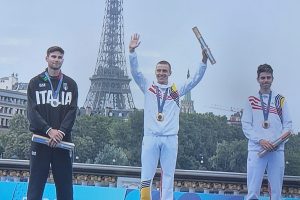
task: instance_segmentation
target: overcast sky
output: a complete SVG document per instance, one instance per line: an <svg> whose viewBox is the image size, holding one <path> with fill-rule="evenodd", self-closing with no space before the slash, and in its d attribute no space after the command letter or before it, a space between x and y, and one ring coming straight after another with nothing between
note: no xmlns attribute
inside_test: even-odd
<svg viewBox="0 0 300 200"><path fill-rule="evenodd" d="M258 91L258 85L256 81L256 74L257 66L264 63L270 64L274 70L274 82L272 88L287 97L291 115L293 119L295 131L299 131L300 125L300 114L299 110L300 92L296 89L300 86L299 81L300 68L298 59L300 55L300 30L299 26L300 10L300 0L212 0L208 1L196 0L153 0L149 1L135 0L124 0L124 13L125 45L126 51L131 34L135 32L140 33L142 43L137 50L139 61L145 75L154 78L154 65L161 59L169 60L173 68L172 79L181 84L186 78L186 73L189 68L192 74L201 57L201 49L191 29L197 25L218 63L208 67L206 74L197 87L192 90L192 98L197 112L213 112L219 115L229 115L233 113L216 109L212 107L241 109L245 103L247 96ZM61 45L66 50L63 72L72 77L77 81L79 88L79 106L83 105L90 86L89 78L94 73L105 11L105 0L54 0L50 1L38 0L1 0L0 15L0 57L1 77L8 76L13 73L18 73L20 82L27 82L46 67L45 58L45 52L48 47L54 45ZM139 98L142 94L132 80L130 84L136 107L143 108L143 99ZM128 64L128 53L126 52L127 66Z"/></svg>

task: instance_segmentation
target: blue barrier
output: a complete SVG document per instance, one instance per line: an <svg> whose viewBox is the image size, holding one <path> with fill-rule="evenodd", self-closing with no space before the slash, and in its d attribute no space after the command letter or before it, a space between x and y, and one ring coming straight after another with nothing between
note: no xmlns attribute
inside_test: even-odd
<svg viewBox="0 0 300 200"><path fill-rule="evenodd" d="M88 186L74 185L74 200L88 200L86 199L93 200L124 200L126 193L126 189L122 188L112 188L102 187ZM20 182L0 182L0 200L26 200L26 198L28 183ZM54 184L46 184L43 196L43 200L56 200L56 193Z"/></svg>
<svg viewBox="0 0 300 200"><path fill-rule="evenodd" d="M212 194L193 193L178 192L174 192L174 200L244 200L244 196L222 195ZM127 191L127 192L125 200L139 200L139 191L137 190L136 190ZM160 200L158 191L152 191L152 200Z"/></svg>
<svg viewBox="0 0 300 200"><path fill-rule="evenodd" d="M130 189L89 186L74 185L74 200L135 200L139 200L139 191ZM24 182L0 182L0 200L26 200L26 195L28 183ZM224 195L198 193L174 192L174 200L244 200L244 196ZM43 200L56 200L56 195L55 188L54 184L46 184L45 191L44 190ZM152 196L153 200L159 200L159 191L152 191ZM296 198L283 198L283 200L296 200ZM265 197L261 197L260 200L269 200L269 198Z"/></svg>

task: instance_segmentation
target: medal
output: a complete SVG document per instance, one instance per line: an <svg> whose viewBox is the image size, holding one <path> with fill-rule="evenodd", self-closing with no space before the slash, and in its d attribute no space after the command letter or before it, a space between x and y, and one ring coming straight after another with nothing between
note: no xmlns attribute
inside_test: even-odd
<svg viewBox="0 0 300 200"><path fill-rule="evenodd" d="M166 90L163 96L162 103L160 103L160 93L161 93L157 85L156 87L156 91L157 101L158 109L157 120L158 121L162 122L164 120L163 109L165 102L167 98L168 90L168 88L166 88Z"/></svg>
<svg viewBox="0 0 300 200"><path fill-rule="evenodd" d="M59 104L58 99L54 99L54 97L51 101L51 106L53 107L57 107Z"/></svg>
<svg viewBox="0 0 300 200"><path fill-rule="evenodd" d="M54 90L50 77L47 71L46 70L45 75L47 78L50 84L51 89L52 93L52 97L51 104L52 107L57 107L59 104L59 99L58 101L59 96L58 94L60 90L62 85L63 75L62 73L60 76L60 77L58 85L56 89L57 90Z"/></svg>
<svg viewBox="0 0 300 200"><path fill-rule="evenodd" d="M157 121L163 121L164 119L164 115L162 113L158 113L157 116Z"/></svg>
<svg viewBox="0 0 300 200"><path fill-rule="evenodd" d="M262 124L262 126L264 129L268 129L270 127L270 123L268 121L264 121Z"/></svg>
<svg viewBox="0 0 300 200"><path fill-rule="evenodd" d="M265 104L263 101L262 93L260 92L259 91L261 105L263 113L264 120L262 124L262 126L264 129L268 129L270 126L270 124L268 120L268 115L269 115L271 100L272 96L272 92L271 90L269 94L268 103L266 107Z"/></svg>

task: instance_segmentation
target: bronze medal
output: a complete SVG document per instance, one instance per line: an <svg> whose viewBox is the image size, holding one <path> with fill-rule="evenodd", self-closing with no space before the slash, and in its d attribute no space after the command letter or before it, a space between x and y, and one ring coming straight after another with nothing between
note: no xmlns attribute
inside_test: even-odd
<svg viewBox="0 0 300 200"><path fill-rule="evenodd" d="M164 117L162 113L158 113L157 116L157 121L163 121L164 119Z"/></svg>
<svg viewBox="0 0 300 200"><path fill-rule="evenodd" d="M263 97L261 92L259 92L260 98L261 106L263 113L264 120L262 124L262 126L264 129L268 129L270 126L270 122L269 124L268 118L270 110L271 102L272 95L272 91L270 91L268 99L268 104L265 105L264 101L263 103Z"/></svg>
<svg viewBox="0 0 300 200"><path fill-rule="evenodd" d="M270 127L270 123L268 121L264 121L262 125L262 126L264 129L268 129Z"/></svg>

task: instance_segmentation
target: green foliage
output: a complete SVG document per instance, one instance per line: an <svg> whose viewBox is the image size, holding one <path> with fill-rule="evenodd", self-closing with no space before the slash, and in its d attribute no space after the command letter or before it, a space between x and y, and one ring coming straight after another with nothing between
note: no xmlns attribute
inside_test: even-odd
<svg viewBox="0 0 300 200"><path fill-rule="evenodd" d="M73 143L75 144L75 148L74 155L75 162L86 163L92 163L91 158L93 161L97 154L94 152L96 148L96 145L92 137L88 136L81 136L83 137L78 136L74 136L73 139Z"/></svg>
<svg viewBox="0 0 300 200"><path fill-rule="evenodd" d="M130 161L130 165L135 166L139 166L140 164L141 139L142 133L140 133L131 129L131 119L129 122L121 120L120 120L113 122L110 128L111 134L113 137L112 143L117 147L118 147L122 148L127 157Z"/></svg>
<svg viewBox="0 0 300 200"><path fill-rule="evenodd" d="M31 135L29 131L28 130L29 125L28 121L26 117L22 115L14 115L10 122L10 128L8 132L4 132L0 134L0 145L4 150L3 154L3 158L12 158L25 159L29 159L29 154L31 142Z"/></svg>
<svg viewBox="0 0 300 200"><path fill-rule="evenodd" d="M10 121L10 127L9 131L11 134L15 134L19 135L23 133L28 133L29 131L28 132L29 127L29 123L27 119L24 115L18 114L17 114L13 116L13 117Z"/></svg>
<svg viewBox="0 0 300 200"><path fill-rule="evenodd" d="M87 136L91 138L94 144L90 144L95 146L88 147L90 148L93 147L90 152L89 158L93 161L99 151L100 150L106 145L104 144L109 144L112 139L112 137L109 131L110 124L111 124L113 119L111 118L96 115L90 116L84 115L77 118L73 128L73 132L72 133L73 137L77 136L78 137L82 137L86 139ZM77 153L80 154L80 147L74 147L77 149ZM85 159L85 157L80 158L80 156L78 157L81 159Z"/></svg>
<svg viewBox="0 0 300 200"><path fill-rule="evenodd" d="M211 113L207 113L203 114L181 114L180 117L179 144L178 160L177 164L177 168L186 169L203 169L212 170L214 169L209 159L215 155L217 148L217 144L226 141L232 141L234 137L234 139L238 140L242 140L244 136L242 132L241 127L227 124L227 118L224 116L216 116Z"/></svg>
<svg viewBox="0 0 300 200"><path fill-rule="evenodd" d="M226 116L216 116L211 113L203 114L181 114L180 119L179 140L177 168L183 169L204 170L212 170L236 172L246 172L247 146L247 141L240 126L228 125ZM110 117L105 117L96 115L90 116L85 115L77 117L73 130L73 141L75 144L75 162L110 164L121 165L140 166L141 146L144 122L143 115L143 111L134 110L127 119ZM17 157L20 159L28 159L28 155L31 135L28 130L28 121L23 115L16 115L11 121L11 126L9 131L6 132L0 131L0 153L5 158ZM298 147L300 140L300 136L294 136L286 143L286 175L300 175L300 150Z"/></svg>
<svg viewBox="0 0 300 200"><path fill-rule="evenodd" d="M285 174L289 175L300 176L300 150L299 146L300 142L300 136L299 134L292 137L291 137L285 145L285 159L286 163Z"/></svg>
<svg viewBox="0 0 300 200"><path fill-rule="evenodd" d="M122 148L118 147L116 147L113 145L106 144L103 149L103 150L98 153L95 159L95 164L99 164L116 165L127 165L129 164L128 159Z"/></svg>
<svg viewBox="0 0 300 200"><path fill-rule="evenodd" d="M225 141L225 140L217 144L216 154L212 156L209 160L211 164L213 170L219 171L240 172L246 172L247 152L247 141L245 140L241 140Z"/></svg>
<svg viewBox="0 0 300 200"><path fill-rule="evenodd" d="M29 154L31 142L31 134L29 133L24 133L19 135L15 134L10 134L8 137L8 141L5 146L5 151L3 155L4 158L12 158L25 159L29 159Z"/></svg>

